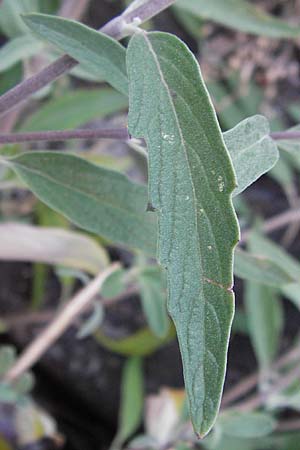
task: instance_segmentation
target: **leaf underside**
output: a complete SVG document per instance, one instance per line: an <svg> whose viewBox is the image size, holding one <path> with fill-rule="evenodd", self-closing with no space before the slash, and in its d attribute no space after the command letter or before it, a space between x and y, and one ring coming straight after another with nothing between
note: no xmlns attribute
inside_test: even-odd
<svg viewBox="0 0 300 450"><path fill-rule="evenodd" d="M159 231L158 257L162 266L167 267L169 296L168 309L175 323L182 355L185 381L193 424L196 432L201 436L206 435L214 423L219 408L225 373L228 342L234 309L234 296L232 290L232 259L233 249L238 240L238 227L231 201L231 195L236 185L233 170L211 102L201 76L198 64L189 49L176 37L165 33L138 33L131 39L127 54L127 64L130 96L129 131L136 138L145 137L149 151L149 190L150 202L158 214Z"/></svg>

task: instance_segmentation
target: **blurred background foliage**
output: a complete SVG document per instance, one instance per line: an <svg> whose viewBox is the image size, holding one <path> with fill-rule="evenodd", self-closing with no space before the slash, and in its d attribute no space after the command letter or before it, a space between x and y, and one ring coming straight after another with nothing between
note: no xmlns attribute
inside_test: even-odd
<svg viewBox="0 0 300 450"><path fill-rule="evenodd" d="M235 264L237 305L230 350L223 409L212 433L202 442L198 442L192 432L188 420L176 334L166 310L166 286L164 274L153 260L140 253L121 248L103 238L81 230L64 217L38 200L12 172L0 165L0 257L1 261L0 304L0 373L4 374L15 358L14 346L23 349L70 297L72 292L116 259L124 266L107 280L93 307L42 359L35 372L35 388L32 374L26 374L17 386L0 385L0 450L67 449L107 449L112 441L111 448L182 450L197 447L215 450L299 449L300 425L300 348L299 344L300 302L300 200L299 196L300 142L280 142L280 158L274 168L235 200L243 237L241 248L237 250ZM299 86L300 1L259 0L250 2L239 0L179 0L174 6L144 26L148 29L157 29L174 33L187 42L199 61L223 130L228 131L244 119L260 113L268 117L273 131L300 126ZM1 119L0 131L33 131L126 125L128 98L106 85L81 65L35 95L31 102L22 105ZM75 2L51 0L3 0L0 5L0 95L60 56L58 50L31 34L19 15L28 12L63 14L97 28L121 11L129 2L103 0L87 2L78 17L72 17ZM3 146L0 152L7 155L38 149L71 152L94 163L126 174L136 181L146 182L147 174L144 150L136 143L97 141L73 141L65 143Z"/></svg>

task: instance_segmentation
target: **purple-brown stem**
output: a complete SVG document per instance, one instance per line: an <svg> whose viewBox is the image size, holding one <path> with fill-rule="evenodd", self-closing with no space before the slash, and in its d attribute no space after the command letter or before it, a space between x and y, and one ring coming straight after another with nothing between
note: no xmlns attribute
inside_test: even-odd
<svg viewBox="0 0 300 450"><path fill-rule="evenodd" d="M86 10L90 1L91 0L77 0L75 3L74 0L64 0L60 9L58 13L59 16L64 17L75 20L77 20L81 17L82 17Z"/></svg>
<svg viewBox="0 0 300 450"><path fill-rule="evenodd" d="M274 132L270 133L271 138L275 140L295 140L300 139L300 131L282 131L278 132Z"/></svg>
<svg viewBox="0 0 300 450"><path fill-rule="evenodd" d="M53 131L31 132L8 134L0 134L0 144L6 144L30 142L45 141L62 141L76 139L103 139L126 140L130 138L126 127L117 129L83 129L60 131Z"/></svg>
<svg viewBox="0 0 300 450"><path fill-rule="evenodd" d="M79 63L68 55L64 55L35 75L22 82L8 91L0 97L0 116L19 104L24 101L33 94L57 79ZM148 0L146 3L126 13L126 9L122 15L115 18L102 27L100 31L118 40L131 34L132 30L126 28L126 24L129 25L138 17L141 23L146 21L159 13L171 5L176 0Z"/></svg>

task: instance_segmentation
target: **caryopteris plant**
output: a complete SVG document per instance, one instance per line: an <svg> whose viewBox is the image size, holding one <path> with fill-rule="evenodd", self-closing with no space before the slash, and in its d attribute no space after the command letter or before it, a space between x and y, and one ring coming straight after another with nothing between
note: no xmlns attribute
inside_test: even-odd
<svg viewBox="0 0 300 450"><path fill-rule="evenodd" d="M34 33L25 35L35 46L37 52L49 44L65 54L40 72L7 91L0 98L0 112L2 116L71 69L109 83L113 89L107 90L109 112L119 111L129 103L128 128L90 129L68 129L79 125L72 116L65 130L54 124L47 131L38 127L38 120L47 124L47 115L28 122L15 134L0 134L0 144L40 141L54 141L72 139L119 139L139 148L147 161L149 186L137 184L118 171L63 151L20 151L11 155L8 146L1 156L1 164L12 170L27 187L43 202L81 228L99 235L110 242L128 248L144 261L155 258L167 274L168 311L175 325L182 357L184 377L191 419L197 436L204 437L214 425L220 406L225 374L228 344L234 312L233 253L239 239L239 229L232 199L275 165L279 157L275 139L294 139L300 136L298 130L271 135L267 119L259 115L248 118L226 133L222 134L213 105L203 80L198 62L187 46L173 34L143 31L140 25L174 3L177 10L212 18L217 13L216 20L247 31L279 37L293 37L299 35L298 29L262 16L256 18L249 4L243 13L234 5L235 1L212 1L136 0L119 16L97 31L79 23L52 15L36 14L23 15L22 27ZM154 315L149 295L153 292L162 292L160 287L164 280L164 271L137 271L136 276L142 292L143 304L151 329L160 339L169 332L162 299ZM276 285L278 279L290 282L285 272L272 261L264 264L252 255L238 250L236 269L240 277L261 282L261 277ZM76 264L62 254L51 258L73 267L92 267L94 275L104 262L102 258ZM84 113L86 121L93 117L94 99L90 96ZM68 117L67 110L74 116L70 98L58 108ZM96 104L100 110L106 97L101 94ZM130 37L124 46L117 41L125 37ZM32 238L43 239L41 234L32 234ZM9 230L5 227L4 231L9 241Z"/></svg>

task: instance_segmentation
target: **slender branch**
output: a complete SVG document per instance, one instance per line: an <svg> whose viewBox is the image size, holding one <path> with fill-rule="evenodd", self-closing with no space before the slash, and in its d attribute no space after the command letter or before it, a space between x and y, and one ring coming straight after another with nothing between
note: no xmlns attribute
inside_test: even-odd
<svg viewBox="0 0 300 450"><path fill-rule="evenodd" d="M75 20L79 20L82 17L86 10L90 2L90 0L77 0L75 3L74 0L64 0L58 14L60 16L68 18Z"/></svg>
<svg viewBox="0 0 300 450"><path fill-rule="evenodd" d="M243 379L240 383L236 384L233 388L229 389L224 393L222 401L222 409L247 393L256 386L259 380L259 373L257 372ZM289 364L293 362L300 357L300 346L296 346L286 353L277 359L271 367L271 370L275 371L283 368Z"/></svg>
<svg viewBox="0 0 300 450"><path fill-rule="evenodd" d="M254 410L262 406L266 401L270 395L278 393L289 387L294 381L300 378L300 366L299 364L284 376L281 377L278 383L274 384L270 391L266 393L258 393L251 397L247 400L233 406L229 409L246 412Z"/></svg>
<svg viewBox="0 0 300 450"><path fill-rule="evenodd" d="M49 141L59 141L75 139L107 139L128 140L129 136L127 128L119 128L117 129L80 129L61 131L47 131L27 133L1 134L0 132L0 144L21 143L26 142Z"/></svg>
<svg viewBox="0 0 300 450"><path fill-rule="evenodd" d="M0 116L27 99L33 94L58 78L62 75L70 70L79 63L68 55L64 55L33 76L22 82L8 91L0 97ZM176 0L148 0L142 5L126 13L126 11L120 16L112 20L100 29L100 31L118 40L133 33L129 26L138 17L142 23L146 21L171 5Z"/></svg>
<svg viewBox="0 0 300 450"><path fill-rule="evenodd" d="M270 133L270 136L275 140L295 140L300 139L300 131L282 131L278 132L274 132Z"/></svg>
<svg viewBox="0 0 300 450"><path fill-rule="evenodd" d="M4 377L4 381L11 383L18 379L23 373L32 367L49 348L65 331L78 317L79 315L87 309L95 297L99 292L106 279L121 266L117 263L112 265L94 279L76 295L66 305L53 321L46 328L24 351L10 370L6 374Z"/></svg>
<svg viewBox="0 0 300 450"><path fill-rule="evenodd" d="M33 94L46 86L77 65L77 61L67 55L63 55L38 73L27 79L8 91L0 97L0 116L7 112L14 107L25 100Z"/></svg>

